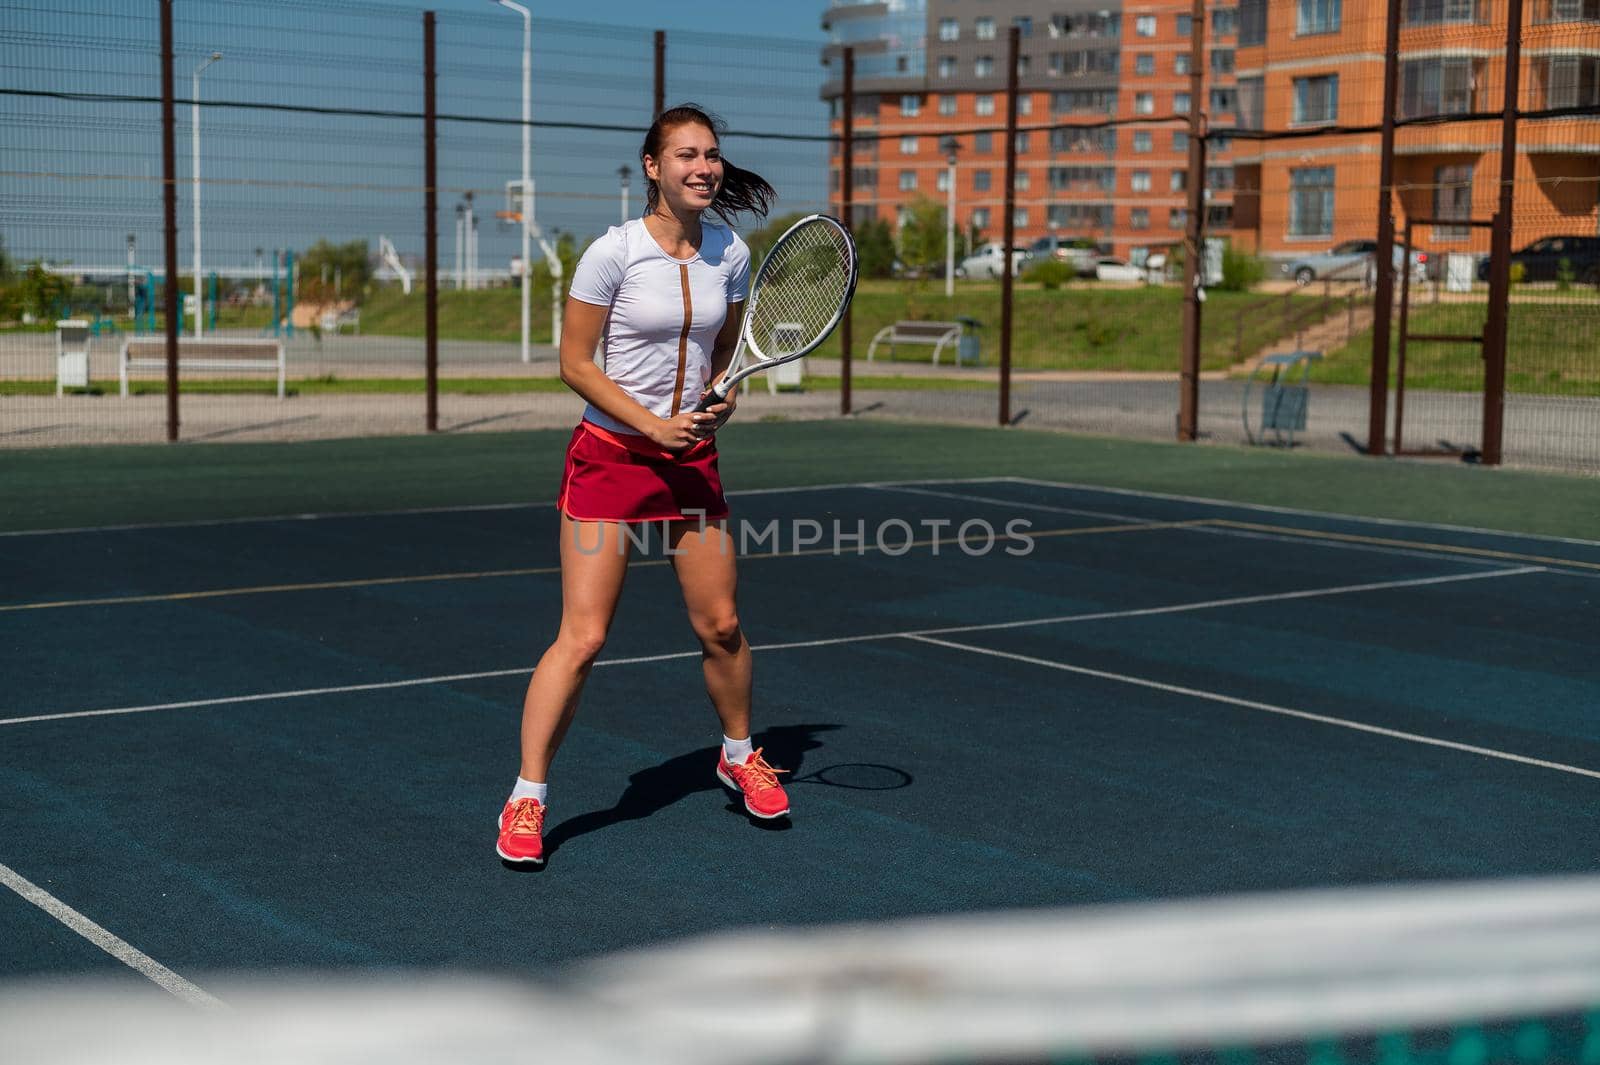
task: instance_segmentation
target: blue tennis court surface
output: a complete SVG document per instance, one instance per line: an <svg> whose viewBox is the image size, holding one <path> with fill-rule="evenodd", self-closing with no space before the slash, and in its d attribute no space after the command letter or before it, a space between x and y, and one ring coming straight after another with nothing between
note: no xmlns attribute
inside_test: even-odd
<svg viewBox="0 0 1600 1065"><path fill-rule="evenodd" d="M756 652L757 740L790 775L793 820L757 826L732 805L712 776L718 733L673 575L656 547L634 564L614 630L552 777L549 866L539 874L508 871L493 855L492 824L515 773L522 689L560 614L554 510L541 505L6 534L0 632L8 667L0 718L0 978L94 974L196 989L221 972L429 967L510 973L709 931L1290 888L1593 870L1600 817L1600 695L1593 656L1600 543L1351 518L1010 478L827 487L734 494L734 517L747 528L740 611Z"/></svg>

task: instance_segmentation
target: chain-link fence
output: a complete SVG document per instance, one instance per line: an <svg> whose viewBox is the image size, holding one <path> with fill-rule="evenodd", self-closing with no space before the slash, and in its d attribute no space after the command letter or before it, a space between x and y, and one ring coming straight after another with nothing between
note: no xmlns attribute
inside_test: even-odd
<svg viewBox="0 0 1600 1065"><path fill-rule="evenodd" d="M844 55L848 43L657 31L522 16L512 7L440 13L429 32L421 9L335 0L57 5L3 3L4 262L0 262L0 441L15 447L181 438L235 440L570 424L582 405L558 380L555 343L566 282L588 241L644 206L637 145L658 106L695 100L726 117L725 154L771 181L781 195L769 224L740 222L758 252L771 230L808 211L850 213L864 270L849 324L795 374L755 385L746 398L752 417L882 416L1374 451L1482 456L1495 411L1503 412L1502 458L1513 464L1600 471L1600 209L1600 20L1581 3L1530 0L1523 12L1509 222L1499 239L1507 5L1398 1L1395 9L1249 2L1194 15L1190 3L1153 4L1149 13L1022 17L984 46L928 25L917 49ZM1394 212L1392 271L1377 270L1384 203ZM1394 30L1392 137L1386 130L1384 39ZM162 11L171 11L170 105L164 106ZM168 303L177 314L176 394L168 387ZM432 191L436 300L429 312L428 204ZM1388 388L1372 388L1372 365L1385 357ZM1494 359L1504 322L1504 399Z"/></svg>

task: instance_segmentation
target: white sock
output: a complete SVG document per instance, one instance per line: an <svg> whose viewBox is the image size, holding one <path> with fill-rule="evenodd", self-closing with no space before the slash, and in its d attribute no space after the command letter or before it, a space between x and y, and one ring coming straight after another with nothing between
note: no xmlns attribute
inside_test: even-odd
<svg viewBox="0 0 1600 1065"><path fill-rule="evenodd" d="M723 749L728 762L732 764L743 764L754 752L752 740L748 738L735 740L724 735L723 742Z"/></svg>
<svg viewBox="0 0 1600 1065"><path fill-rule="evenodd" d="M541 805L545 805L548 787L545 782L532 782L518 777L508 802L523 798L532 798L538 801Z"/></svg>

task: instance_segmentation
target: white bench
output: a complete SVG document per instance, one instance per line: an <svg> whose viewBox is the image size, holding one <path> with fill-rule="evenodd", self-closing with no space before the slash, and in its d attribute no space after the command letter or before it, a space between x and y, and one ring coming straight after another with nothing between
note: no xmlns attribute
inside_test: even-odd
<svg viewBox="0 0 1600 1065"><path fill-rule="evenodd" d="M930 321L899 321L880 330L874 337L869 345L867 356L869 363L874 360L876 348L881 343L888 343L891 357L896 344L917 344L933 346L932 365L938 365L940 352L948 346L958 345L963 332L963 324L956 322Z"/></svg>
<svg viewBox="0 0 1600 1065"><path fill-rule="evenodd" d="M178 363L181 370L234 371L276 371L277 398L285 398L286 362L283 344L275 339L215 338L179 338ZM127 397L130 371L145 370L165 370L167 363L165 338L130 338L123 343L120 358L120 396Z"/></svg>

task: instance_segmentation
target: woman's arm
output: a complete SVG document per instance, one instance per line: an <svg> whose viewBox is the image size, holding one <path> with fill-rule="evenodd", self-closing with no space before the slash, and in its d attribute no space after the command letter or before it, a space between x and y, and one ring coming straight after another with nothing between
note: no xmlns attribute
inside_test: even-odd
<svg viewBox="0 0 1600 1065"><path fill-rule="evenodd" d="M599 342L609 309L568 297L559 356L560 375L563 382L586 401L605 414L668 449L675 450L689 446L701 438L695 431L698 423L714 421L714 415L686 412L669 419L661 419L633 399L594 362L593 354Z"/></svg>

